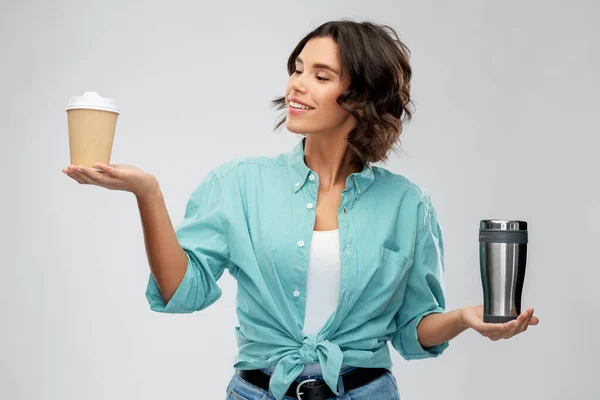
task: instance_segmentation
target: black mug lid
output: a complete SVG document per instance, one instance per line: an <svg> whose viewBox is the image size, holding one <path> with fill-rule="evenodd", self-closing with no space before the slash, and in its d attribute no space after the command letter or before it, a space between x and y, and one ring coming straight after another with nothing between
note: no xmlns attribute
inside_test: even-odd
<svg viewBox="0 0 600 400"><path fill-rule="evenodd" d="M480 230L488 230L511 231L527 231L528 225L526 221L518 220L510 220L490 219L480 220Z"/></svg>

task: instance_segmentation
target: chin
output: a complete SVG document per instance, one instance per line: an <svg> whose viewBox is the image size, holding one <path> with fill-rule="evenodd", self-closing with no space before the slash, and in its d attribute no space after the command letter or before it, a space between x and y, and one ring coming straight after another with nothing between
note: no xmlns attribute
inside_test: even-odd
<svg viewBox="0 0 600 400"><path fill-rule="evenodd" d="M302 134L307 132L306 127L302 126L306 124L300 124L292 122L289 121L289 118L286 122L286 128L289 132L298 134Z"/></svg>

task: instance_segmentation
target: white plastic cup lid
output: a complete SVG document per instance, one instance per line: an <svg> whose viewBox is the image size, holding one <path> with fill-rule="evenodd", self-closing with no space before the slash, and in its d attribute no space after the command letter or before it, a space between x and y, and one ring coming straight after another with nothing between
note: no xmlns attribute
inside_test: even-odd
<svg viewBox="0 0 600 400"><path fill-rule="evenodd" d="M82 96L76 97L71 97L67 106L65 110L67 111L71 109L93 109L106 111L113 112L119 114L120 110L116 107L116 103L113 99L105 98L100 96L95 92L85 92Z"/></svg>

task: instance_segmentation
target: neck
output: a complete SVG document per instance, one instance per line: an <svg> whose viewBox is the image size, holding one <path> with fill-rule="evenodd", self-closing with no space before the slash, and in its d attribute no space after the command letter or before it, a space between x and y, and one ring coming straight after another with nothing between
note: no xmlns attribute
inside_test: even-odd
<svg viewBox="0 0 600 400"><path fill-rule="evenodd" d="M307 134L304 149L304 156L305 162L308 167L319 175L320 189L328 190L338 188L345 188L347 178L351 173L362 172L363 166L352 162L352 152L350 151L346 137L342 138L325 135L321 135Z"/></svg>

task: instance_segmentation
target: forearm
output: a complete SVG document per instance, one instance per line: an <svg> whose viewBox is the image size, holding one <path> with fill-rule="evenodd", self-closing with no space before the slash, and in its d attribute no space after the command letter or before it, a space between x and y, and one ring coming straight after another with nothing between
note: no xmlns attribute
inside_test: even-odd
<svg viewBox="0 0 600 400"><path fill-rule="evenodd" d="M432 313L422 318L417 328L418 338L421 346L425 348L434 346L450 340L457 336L468 328L463 322L461 314L461 308L443 313Z"/></svg>
<svg viewBox="0 0 600 400"><path fill-rule="evenodd" d="M162 193L157 183L155 190L143 196L136 196L142 224L146 252L150 268L165 304L169 301L182 281L187 269L187 257L178 241L163 198Z"/></svg>

